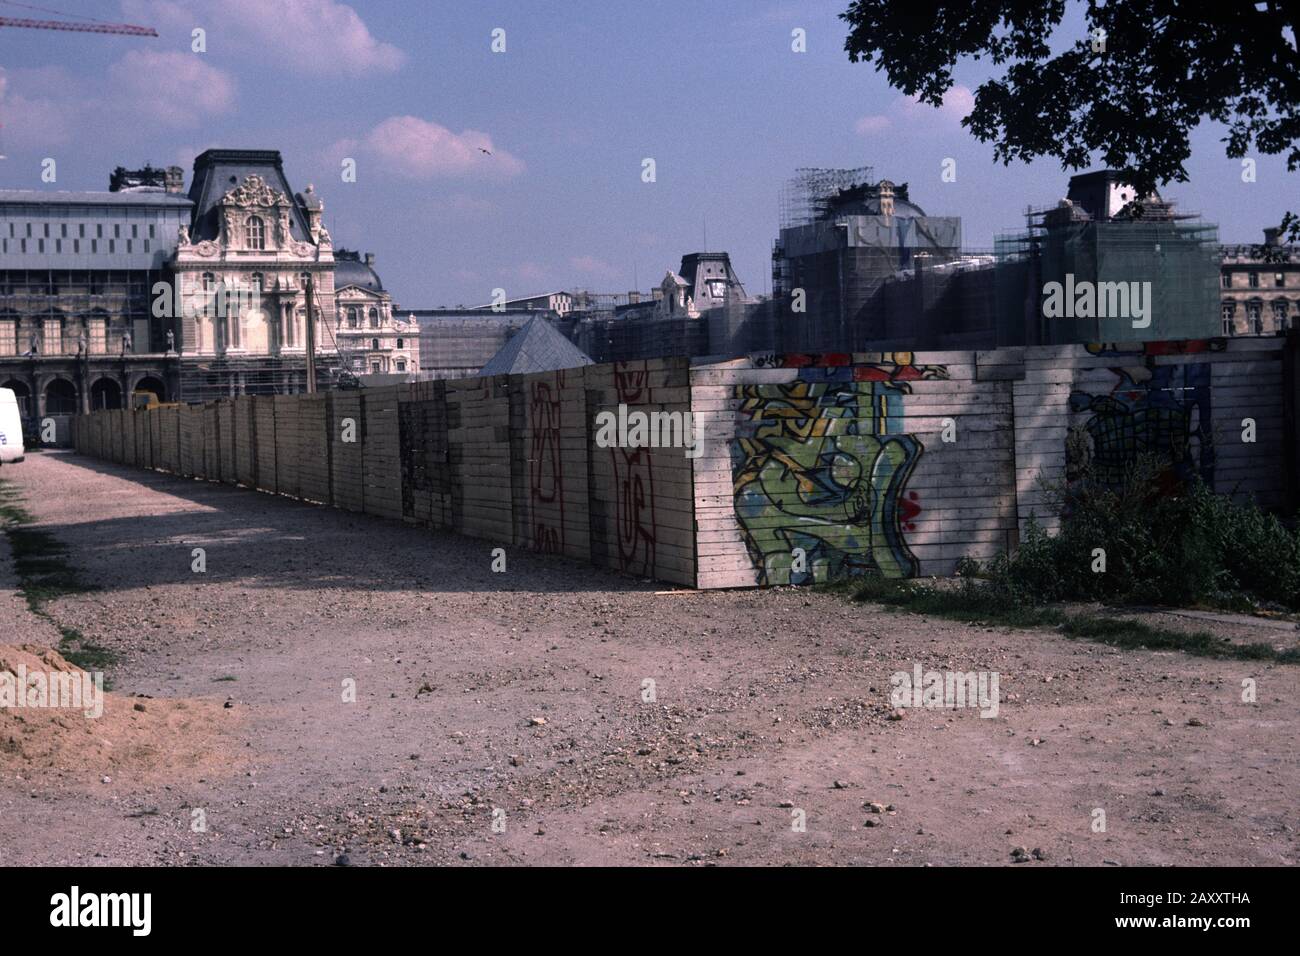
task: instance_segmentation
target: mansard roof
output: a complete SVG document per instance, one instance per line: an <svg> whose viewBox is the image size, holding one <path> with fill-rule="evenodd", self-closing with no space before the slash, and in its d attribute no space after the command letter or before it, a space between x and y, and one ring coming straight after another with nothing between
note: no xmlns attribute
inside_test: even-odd
<svg viewBox="0 0 1300 956"><path fill-rule="evenodd" d="M226 192L242 184L249 175L259 175L271 189L289 199L291 205L290 234L293 240L312 242L305 216L284 173L281 155L278 150L249 150L209 149L195 158L193 179L188 196L195 204L190 234L192 242L216 239L220 232L218 207Z"/></svg>

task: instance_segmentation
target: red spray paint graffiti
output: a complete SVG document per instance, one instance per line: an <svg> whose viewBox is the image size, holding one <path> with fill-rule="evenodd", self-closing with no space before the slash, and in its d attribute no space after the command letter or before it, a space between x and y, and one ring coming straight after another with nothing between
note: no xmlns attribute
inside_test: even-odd
<svg viewBox="0 0 1300 956"><path fill-rule="evenodd" d="M561 395L564 385L564 371L556 371L553 384L543 381L534 381L531 392L530 419L532 434L530 468L531 515L533 523L532 545L534 549L546 553L562 553L564 548L564 494L561 449Z"/></svg>
<svg viewBox="0 0 1300 956"><path fill-rule="evenodd" d="M648 577L654 577L656 557L656 530L653 471L649 448L626 449L611 448L615 481L617 546L620 570ZM648 374L644 363L619 362L615 364L614 381L619 402L630 405L643 401L648 387Z"/></svg>

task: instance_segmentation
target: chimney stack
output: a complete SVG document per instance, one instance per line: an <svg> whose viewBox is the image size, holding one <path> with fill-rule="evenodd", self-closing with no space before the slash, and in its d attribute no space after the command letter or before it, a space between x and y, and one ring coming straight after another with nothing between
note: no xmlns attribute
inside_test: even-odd
<svg viewBox="0 0 1300 956"><path fill-rule="evenodd" d="M178 166L168 166L165 172L165 189L167 193L178 194L183 192L184 180L184 172L182 167Z"/></svg>

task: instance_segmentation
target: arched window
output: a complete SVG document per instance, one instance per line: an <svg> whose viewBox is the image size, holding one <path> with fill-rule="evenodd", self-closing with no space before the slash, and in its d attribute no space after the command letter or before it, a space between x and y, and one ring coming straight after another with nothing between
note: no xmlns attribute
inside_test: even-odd
<svg viewBox="0 0 1300 956"><path fill-rule="evenodd" d="M378 312L374 307L369 310L369 320L371 328L379 328Z"/></svg>
<svg viewBox="0 0 1300 956"><path fill-rule="evenodd" d="M348 328L353 329L358 328L358 310L354 307L347 308Z"/></svg>
<svg viewBox="0 0 1300 956"><path fill-rule="evenodd" d="M265 247L265 228L263 220L258 216L249 216L247 223L247 248L255 250L263 250Z"/></svg>
<svg viewBox="0 0 1300 956"><path fill-rule="evenodd" d="M373 351L378 351L380 348L379 339L375 338L376 339L372 339L372 347L371 345Z"/></svg>
<svg viewBox="0 0 1300 956"><path fill-rule="evenodd" d="M404 341L401 337L396 340L396 349L404 349Z"/></svg>
<svg viewBox="0 0 1300 956"><path fill-rule="evenodd" d="M201 279L204 294L203 299L203 308L204 314L210 316L215 313L215 298L216 282L215 275L211 273L203 273Z"/></svg>
<svg viewBox="0 0 1300 956"><path fill-rule="evenodd" d="M53 415L71 415L77 413L77 391L74 385L66 379L57 378L50 381L46 387L46 414Z"/></svg>

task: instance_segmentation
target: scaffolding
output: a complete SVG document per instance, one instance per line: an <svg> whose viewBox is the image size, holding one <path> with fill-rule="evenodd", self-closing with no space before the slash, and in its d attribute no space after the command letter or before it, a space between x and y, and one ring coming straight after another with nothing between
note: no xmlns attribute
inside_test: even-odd
<svg viewBox="0 0 1300 956"><path fill-rule="evenodd" d="M151 353L165 351L168 323L152 315L152 290L154 283L165 279L162 271L122 270L13 269L0 271L0 357L13 357L29 352L41 355L78 355L79 349L93 355L119 354L125 333L131 334L131 353Z"/></svg>
<svg viewBox="0 0 1300 956"><path fill-rule="evenodd" d="M1068 200L1051 207L1027 208L1025 232L997 238L999 308L1011 322L1023 322L1023 336L1028 344L1195 339L1219 335L1219 252L1216 226L1200 220L1195 213L1175 213L1171 202L1149 199L1140 217L1096 220ZM1098 289L1120 285L1150 289L1143 308L1149 308L1150 326L1133 327L1133 314L1045 316L1043 307L1050 283L1076 286L1089 281ZM1093 312L1102 313L1100 294Z"/></svg>
<svg viewBox="0 0 1300 956"><path fill-rule="evenodd" d="M824 219L837 197L844 191L866 186L874 182L874 166L846 169L805 167L796 169L796 174L783 185L779 194L779 226L783 229L809 224Z"/></svg>

